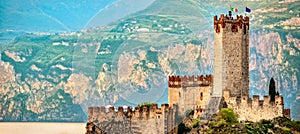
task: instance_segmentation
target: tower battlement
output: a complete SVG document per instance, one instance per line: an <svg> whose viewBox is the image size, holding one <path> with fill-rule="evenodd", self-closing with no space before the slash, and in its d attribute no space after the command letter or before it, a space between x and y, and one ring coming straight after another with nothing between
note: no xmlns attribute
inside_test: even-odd
<svg viewBox="0 0 300 134"><path fill-rule="evenodd" d="M169 76L168 83L169 87L179 88L180 87L196 87L211 86L213 82L213 76L211 75L202 75L200 76Z"/></svg>
<svg viewBox="0 0 300 134"><path fill-rule="evenodd" d="M217 16L214 16L214 28L217 34L218 33L219 33L221 29L221 28L225 28L227 24L228 25L232 26L231 27L231 31L233 32L237 32L240 30L238 29L243 29L243 26L246 32L246 29L249 30L249 17L247 16L243 17L242 15L238 15L237 14L236 19L232 19L234 18L230 16L224 16L224 14L221 14L220 19L219 17L219 20Z"/></svg>

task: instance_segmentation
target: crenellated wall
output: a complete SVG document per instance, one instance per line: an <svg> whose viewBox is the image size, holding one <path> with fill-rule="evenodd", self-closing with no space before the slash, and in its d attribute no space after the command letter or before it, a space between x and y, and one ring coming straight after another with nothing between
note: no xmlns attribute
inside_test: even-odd
<svg viewBox="0 0 300 134"><path fill-rule="evenodd" d="M279 95L275 96L275 100L274 102L270 101L270 96L264 96L264 100L260 100L258 95L254 95L252 99L247 96L238 97L234 96L230 96L230 95L229 91L224 91L224 95L223 96L226 102L228 107L233 109L238 115L240 120L246 120L256 122L262 119L272 119L276 117L281 117L284 115L284 111L283 96Z"/></svg>
<svg viewBox="0 0 300 134"><path fill-rule="evenodd" d="M169 76L169 78L168 83L169 87L175 88L184 87L196 87L209 86L213 84L213 76L211 75L203 75L199 76Z"/></svg>
<svg viewBox="0 0 300 134"><path fill-rule="evenodd" d="M149 107L143 106L145 107L136 107L133 109L132 107L124 108L119 106L117 110L113 107L106 108L104 107L88 107L88 122L95 124L98 128L108 133L150 133L148 134L157 133L164 133L172 131L175 127L175 117L177 105L173 105L171 109L168 104L162 104L160 109L156 103L155 105Z"/></svg>

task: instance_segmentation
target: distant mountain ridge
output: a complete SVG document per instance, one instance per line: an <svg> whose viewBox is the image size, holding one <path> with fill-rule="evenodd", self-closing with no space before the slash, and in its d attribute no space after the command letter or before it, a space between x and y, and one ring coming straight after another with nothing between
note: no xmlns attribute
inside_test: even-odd
<svg viewBox="0 0 300 134"><path fill-rule="evenodd" d="M133 13L137 12L146 8L150 5L151 5L154 0L141 0L137 1L133 0L120 0L116 2L100 11L92 18L89 21L85 26L84 28L87 29L93 27L101 26L109 24L127 16Z"/></svg>
<svg viewBox="0 0 300 134"><path fill-rule="evenodd" d="M101 0L79 1L68 0L66 1L54 0L50 1L28 0L22 1L22 2L14 0L1 0L0 11L1 12L0 19L0 46L6 44L14 38L19 35L23 34L27 32L39 32L43 33L48 32L52 33L61 32L79 31L93 26L102 26L118 20L126 16L127 15L143 9L149 5L153 0L143 0L139 1L125 0Z"/></svg>
<svg viewBox="0 0 300 134"><path fill-rule="evenodd" d="M90 18L97 12L101 9L115 1L113 0L101 0L81 1L77 1L69 0L65 1L55 0L48 1L30 0L21 1L15 0L2 0L0 6L1 6L0 10L1 14L0 29L1 31L6 30L10 30L34 32L46 32L69 31L74 31L81 30Z"/></svg>

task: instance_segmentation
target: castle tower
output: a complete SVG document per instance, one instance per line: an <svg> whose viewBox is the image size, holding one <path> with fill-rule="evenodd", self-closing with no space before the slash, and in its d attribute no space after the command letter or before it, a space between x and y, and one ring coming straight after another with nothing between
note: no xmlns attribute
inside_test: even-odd
<svg viewBox="0 0 300 134"><path fill-rule="evenodd" d="M238 14L235 20L231 15L231 11L225 17L223 13L219 19L214 15L214 75L213 96L217 96L221 97L224 90L225 91L229 91L231 96L236 96L240 97L244 95L249 96L249 17L243 17L242 15L238 16Z"/></svg>

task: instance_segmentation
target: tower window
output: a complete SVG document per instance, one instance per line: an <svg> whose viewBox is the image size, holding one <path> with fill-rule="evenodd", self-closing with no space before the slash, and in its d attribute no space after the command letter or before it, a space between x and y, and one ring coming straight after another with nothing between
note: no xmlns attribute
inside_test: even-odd
<svg viewBox="0 0 300 134"><path fill-rule="evenodd" d="M245 35L246 33L246 24L244 24L244 28L243 31Z"/></svg>
<svg viewBox="0 0 300 134"><path fill-rule="evenodd" d="M200 96L200 100L203 100L203 93L201 91Z"/></svg>

